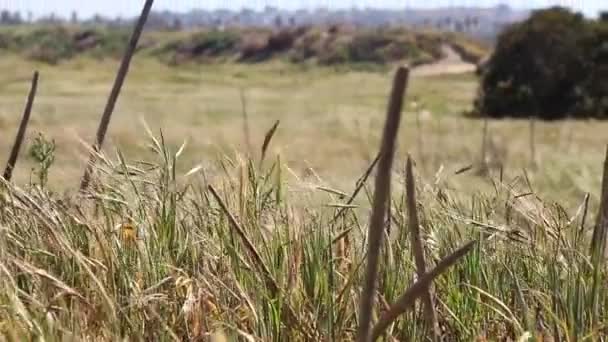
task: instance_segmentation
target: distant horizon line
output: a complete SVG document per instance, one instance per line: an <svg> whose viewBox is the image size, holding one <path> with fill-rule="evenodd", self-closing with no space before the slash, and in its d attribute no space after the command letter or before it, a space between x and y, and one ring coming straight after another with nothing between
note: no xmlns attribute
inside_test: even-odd
<svg viewBox="0 0 608 342"><path fill-rule="evenodd" d="M590 13L572 6L552 4L553 5L524 7L520 6L515 6L502 2L492 5L443 5L417 6L406 4L402 7L365 5L363 6L352 5L348 6L322 6L292 8L284 6L269 5L261 6L242 6L238 8L224 7L195 7L187 9L172 9L164 7L157 8L153 8L152 12L157 13L167 12L177 14L184 14L196 11L204 11L208 12L225 11L238 13L247 10L258 12L263 12L268 9L274 9L287 12L296 12L300 11L311 12L322 10L333 11L356 10L363 10L400 11L404 10L421 11L450 10L458 10L493 9L503 7L515 12L527 12L554 7L559 7L568 8L574 12L581 13L588 17ZM64 13L66 11L44 11L47 13L33 13L35 11L22 9L8 12L32 13L34 18L38 19L52 16L63 19L70 19L71 13L75 13L79 16L83 15L80 11L75 10ZM132 14L126 15L89 12L82 19L91 19L97 16L104 18L120 18L125 19L137 17L138 14ZM589 17L598 17L603 10L599 9ZM608 7L604 10L608 11Z"/></svg>
<svg viewBox="0 0 608 342"><path fill-rule="evenodd" d="M302 11L309 12L313 12L321 10L333 11L354 10L371 10L394 11L408 10L421 11L448 10L459 10L492 9L500 7L507 7L509 10L517 12L530 12L535 10L544 9L555 7L559 7L568 8L575 12L585 12L570 6L554 5L531 7L516 7L506 4L498 4L494 5L487 5L483 6L467 5L437 6L430 7L420 6L409 6L401 8L376 6L338 6L334 7L324 6L317 6L313 8L288 8L268 5L257 9L251 7L245 6L238 8L218 7L214 8L196 7L188 9L177 10L165 8L156 9L152 9L152 12L169 12L178 14L182 14L197 11L215 12L219 11L240 12L247 10L258 12L263 12L268 9L274 9L289 12L297 12ZM88 17L98 15L104 17L117 17L117 15L105 15L101 13L94 13ZM38 17L42 17L54 14L60 16L58 13L52 11ZM71 12L79 13L77 9Z"/></svg>

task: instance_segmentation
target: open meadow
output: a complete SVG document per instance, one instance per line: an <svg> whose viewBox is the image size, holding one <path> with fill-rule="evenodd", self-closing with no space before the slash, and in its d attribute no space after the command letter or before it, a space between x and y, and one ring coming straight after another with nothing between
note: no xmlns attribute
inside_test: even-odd
<svg viewBox="0 0 608 342"><path fill-rule="evenodd" d="M295 177L312 186L325 186L347 191L377 153L390 87L392 68L370 71L342 70L331 68L297 66L286 63L193 65L170 67L145 58L135 60L112 119L105 152L113 157L117 148L129 159L145 159L153 156L146 138L144 120L154 134L163 133L167 145L177 149L186 141L180 167L184 172L200 164L213 169L217 157L242 158L250 149L254 156L258 155L264 136L277 119L281 123L271 146L272 156L278 155ZM0 124L2 131L0 146L4 159L8 155L23 109L33 70L40 70L40 84L23 153L15 173L15 181L20 184L30 183L36 163L27 152L38 132L56 143L56 160L49 173L49 188L59 191L77 188L88 152L86 148L92 141L115 74L117 61L82 59L66 62L58 67L22 61L15 56L5 56L1 59ZM571 206L578 205L588 191L597 202L604 148L608 140L608 122L589 120L536 122L532 152L529 120L489 120L485 155L493 174L498 177L502 164L504 180L509 181L527 175L543 198ZM483 158L484 120L466 118L462 113L471 108L477 88L477 78L473 73L437 74L413 73L407 92L403 122L399 136L399 161L409 152L429 183L439 179L470 194L489 184L484 178L476 176L474 170L455 176L454 172L471 165L476 167ZM537 168L533 168L531 153L535 153Z"/></svg>
<svg viewBox="0 0 608 342"><path fill-rule="evenodd" d="M0 182L0 333L5 341L33 340L144 341L206 340L217 330L240 341L348 341L356 339L366 257L365 238L373 202L375 171L361 179L379 151L395 67L364 69L297 65L279 61L255 64L217 63L170 66L136 54L112 118L102 159L96 167L100 179L86 196L77 193L88 152L117 69L117 60L80 57L52 66L7 54L0 56L0 160L7 159L21 116L34 69L41 73L30 124L12 182ZM535 336L538 341L603 341L608 331L608 279L605 264L589 253L601 192L601 178L608 141L608 122L589 120L536 121L471 119L462 114L472 108L479 82L473 72L446 74L415 68L411 72L398 134L385 239L380 255L374 322L387 322L383 317L417 276L411 243L412 217L417 216L428 269L472 239L466 254L433 284L434 316L439 332L430 333L423 304L374 331L386 341L422 341L436 333L451 341L528 341L525 336ZM35 140L38 133L55 143L54 160L41 187ZM413 158L415 175L406 194L405 170L408 153ZM267 133L279 121L274 136Z"/></svg>

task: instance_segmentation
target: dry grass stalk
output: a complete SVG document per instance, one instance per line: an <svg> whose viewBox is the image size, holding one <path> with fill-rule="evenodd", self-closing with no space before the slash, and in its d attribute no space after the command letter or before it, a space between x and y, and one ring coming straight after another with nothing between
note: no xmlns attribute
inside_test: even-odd
<svg viewBox="0 0 608 342"><path fill-rule="evenodd" d="M370 340L370 332L378 268L378 263L384 228L384 217L390 192L391 172L394 157L397 134L400 122L404 95L406 90L409 77L409 69L401 66L395 74L381 145L381 156L379 162L375 185L372 211L367 241L368 245L368 252L364 283L360 300L359 315L359 326L357 336L358 342L366 342Z"/></svg>
<svg viewBox="0 0 608 342"><path fill-rule="evenodd" d="M426 271L426 267L423 243L420 234L420 227L417 209L416 193L411 158L408 157L406 168L406 184L407 206L409 221L410 240L417 270L418 277L422 277ZM424 307L427 323L431 329L433 341L440 341L441 337L441 333L435 308L433 293L430 285L423 298L424 303Z"/></svg>
<svg viewBox="0 0 608 342"><path fill-rule="evenodd" d="M293 239L293 244L291 247L291 252L289 256L289 260L288 281L288 288L296 288L298 281L298 277L301 271L300 269L304 253L301 241L302 240L297 237Z"/></svg>
<svg viewBox="0 0 608 342"><path fill-rule="evenodd" d="M606 246L608 235L608 145L606 151L606 156L603 169L603 174L600 199L599 211L593 235L591 250L591 256L601 256L608 257L606 254Z"/></svg>
<svg viewBox="0 0 608 342"><path fill-rule="evenodd" d="M422 108L419 109L417 105L415 106L416 120L416 138L418 150L419 157L422 165L425 166L426 164L424 153L423 142L423 138L422 123L420 117Z"/></svg>
<svg viewBox="0 0 608 342"><path fill-rule="evenodd" d="M587 218L589 206L590 194L586 192L583 205L583 212L582 210L583 215L581 221L579 231L579 233L583 233L585 229L585 226Z"/></svg>
<svg viewBox="0 0 608 342"><path fill-rule="evenodd" d="M461 168L454 172L454 175L458 175L463 174L473 169L473 165L468 165Z"/></svg>
<svg viewBox="0 0 608 342"><path fill-rule="evenodd" d="M208 188L210 192L216 200L227 217L232 227L234 228L241 239L245 247L249 252L254 260L255 264L261 271L266 279L267 284L273 293L278 293L279 289L278 284L272 275L269 269L258 252L254 245L248 237L244 230L230 211L213 186L209 184Z"/></svg>
<svg viewBox="0 0 608 342"><path fill-rule="evenodd" d="M529 125L530 133L530 142L529 140L530 148L530 165L533 170L537 167L536 150L535 139L535 123L536 121L534 117L532 117L531 116Z"/></svg>
<svg viewBox="0 0 608 342"><path fill-rule="evenodd" d="M240 89L240 98L242 107L243 123L243 128L245 141L247 152L249 157L251 157L252 152L251 131L250 133L249 119L247 109L247 105L245 93L244 89Z"/></svg>
<svg viewBox="0 0 608 342"><path fill-rule="evenodd" d="M377 323L374 327L372 333L372 341L378 339L391 324L402 314L409 310L415 302L415 300L427 293L429 287L435 278L447 271L453 265L464 256L469 253L471 249L475 246L476 241L470 241L450 255L444 258L430 271L421 276L403 295L399 297L389 310L382 315Z"/></svg>
<svg viewBox="0 0 608 342"><path fill-rule="evenodd" d="M28 123L30 118L34 100L36 95L39 76L38 71L35 71L33 76L29 93L27 100L26 105L18 131L6 165L5 170L3 176L6 181L10 181L12 177L12 173L17 161L20 149L24 139Z"/></svg>
<svg viewBox="0 0 608 342"><path fill-rule="evenodd" d="M480 163L479 168L477 174L483 176L487 175L488 171L487 158L487 154L488 132L488 119L487 116L484 120L482 135Z"/></svg>
<svg viewBox="0 0 608 342"><path fill-rule="evenodd" d="M388 196L386 207L386 215L385 226L387 237L391 235L392 221L392 199L390 195Z"/></svg>
<svg viewBox="0 0 608 342"><path fill-rule="evenodd" d="M105 138L112 114L123 84L129 69L130 63L135 51L144 26L152 7L154 0L146 0L141 14L132 34L120 66L100 122L96 136L96 140L93 146L93 151L99 151ZM93 170L93 166L96 160L95 153L91 153L83 176L81 181L80 190L83 191L87 188L90 181L91 173Z"/></svg>
<svg viewBox="0 0 608 342"><path fill-rule="evenodd" d="M336 214L329 223L332 224L342 216L348 208L354 201L359 193L365 185L370 175L380 159L380 153L374 159L360 179L357 181L355 189L344 206L340 208Z"/></svg>
<svg viewBox="0 0 608 342"><path fill-rule="evenodd" d="M215 198L225 215L227 216L231 226L237 233L254 260L255 265L259 269L266 281L266 285L274 295L280 295L280 288L277 281L272 275L269 268L264 262L261 256L241 226L232 214L213 186L209 184L208 188L213 197ZM298 329L306 336L311 339L313 338L313 331L310 327L304 326L304 323L299 319L294 310L287 302L287 298L285 298L285 306L288 319L295 324Z"/></svg>
<svg viewBox="0 0 608 342"><path fill-rule="evenodd" d="M351 244L350 235L347 233L351 232L349 231L337 240L337 258L339 263L338 270L343 274L347 274L350 270L352 263L350 252Z"/></svg>
<svg viewBox="0 0 608 342"><path fill-rule="evenodd" d="M275 134L280 122L278 119L271 128L266 134L263 143L262 147L260 163L264 161L267 151L269 145L274 135Z"/></svg>

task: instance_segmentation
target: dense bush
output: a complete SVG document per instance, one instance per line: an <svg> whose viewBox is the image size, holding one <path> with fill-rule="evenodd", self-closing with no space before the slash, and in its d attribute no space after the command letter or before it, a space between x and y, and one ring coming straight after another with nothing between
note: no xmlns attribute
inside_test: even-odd
<svg viewBox="0 0 608 342"><path fill-rule="evenodd" d="M177 45L177 53L186 53L194 56L211 55L217 55L233 49L238 44L238 36L235 35L229 32L217 31L211 31L207 32L203 32L197 33L184 42Z"/></svg>
<svg viewBox="0 0 608 342"><path fill-rule="evenodd" d="M299 28L295 29L283 29L273 32L259 32L253 34L242 47L239 60L243 62L262 62L270 59L290 52L297 40L306 33L307 28Z"/></svg>
<svg viewBox="0 0 608 342"><path fill-rule="evenodd" d="M414 66L433 62L443 57L442 45L453 40L455 45L464 39L457 34L447 34L435 32L416 32L400 27L371 29L345 25L327 26L298 26L275 29L258 28L215 30L211 29L187 33L145 31L136 51L150 55L169 65L179 65L191 62L206 63L232 61L248 63L262 62L277 59L284 59L297 64L301 63L350 68L385 68L394 63L406 61ZM45 25L14 28L0 28L0 50L6 50L39 61L54 64L80 56L99 58L117 58L121 56L129 40L131 29L114 27L55 25ZM482 54L486 50L472 41L467 41L463 48Z"/></svg>
<svg viewBox="0 0 608 342"><path fill-rule="evenodd" d="M585 19L582 15L559 7L555 7L534 12L528 20L511 26L500 35L494 52L489 60L482 77L480 93L475 105L475 114L493 117L514 116L518 117L536 116L546 119L555 119L567 116L608 118L608 100L606 67L608 63L608 26L606 22Z"/></svg>
<svg viewBox="0 0 608 342"><path fill-rule="evenodd" d="M20 42L27 47L27 56L32 59L52 64L56 64L62 60L71 58L75 52L75 46L69 33L64 27L55 27L47 29L40 29L36 30L24 37L24 39Z"/></svg>
<svg viewBox="0 0 608 342"><path fill-rule="evenodd" d="M99 43L93 47L92 51L96 56L101 57L112 57L119 58L124 52L128 43L130 36L130 31L123 29L109 29L99 35ZM138 47L138 48L142 46L141 42Z"/></svg>
<svg viewBox="0 0 608 342"><path fill-rule="evenodd" d="M352 64L370 64L383 65L399 61L406 60L413 64L431 62L441 57L441 40L426 34L416 35L409 31L401 29L384 29L366 30L344 33L335 30L329 31L325 38L319 37L320 43L311 42L295 46L302 52L297 56L308 56L312 58L316 57L318 62L323 65Z"/></svg>
<svg viewBox="0 0 608 342"><path fill-rule="evenodd" d="M370 32L355 36L351 43L349 45L349 56L351 61L358 62L369 62L382 63L386 62L384 55L384 49L390 45L393 41L388 37L377 32Z"/></svg>
<svg viewBox="0 0 608 342"><path fill-rule="evenodd" d="M87 54L96 57L118 57L123 52L129 37L129 31L123 29L79 28L57 25L50 25L17 30L3 30L0 34L0 49L8 50L23 55L27 58L34 60L51 64L56 64L62 61L67 60L82 54Z"/></svg>

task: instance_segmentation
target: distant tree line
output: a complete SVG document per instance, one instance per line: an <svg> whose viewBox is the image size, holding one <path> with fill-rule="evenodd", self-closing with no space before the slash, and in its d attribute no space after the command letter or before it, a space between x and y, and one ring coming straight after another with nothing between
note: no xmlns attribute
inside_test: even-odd
<svg viewBox="0 0 608 342"><path fill-rule="evenodd" d="M0 24L3 25L19 25L24 23L24 21L22 17L20 12L11 12L7 10L3 10L1 11L0 12Z"/></svg>
<svg viewBox="0 0 608 342"><path fill-rule="evenodd" d="M367 8L363 9L357 8L330 10L326 8L291 10L276 8L268 6L260 11L244 8L238 11L197 9L181 13L164 10L151 12L146 28L153 30L174 30L200 28L258 27L289 27L305 25L322 25L345 24L369 27L395 26L428 27L442 30L473 34L480 37L495 37L505 23L524 19L528 15L527 11L512 10L507 6L498 6L494 8L473 8L466 10L447 7L430 10L417 9L397 10ZM98 15L88 18L79 18L76 11L64 17L52 14L33 20L30 12L25 20L23 14L10 12L5 10L4 17L0 25L15 25L23 23L72 23L111 26L130 25L135 18L109 18Z"/></svg>

